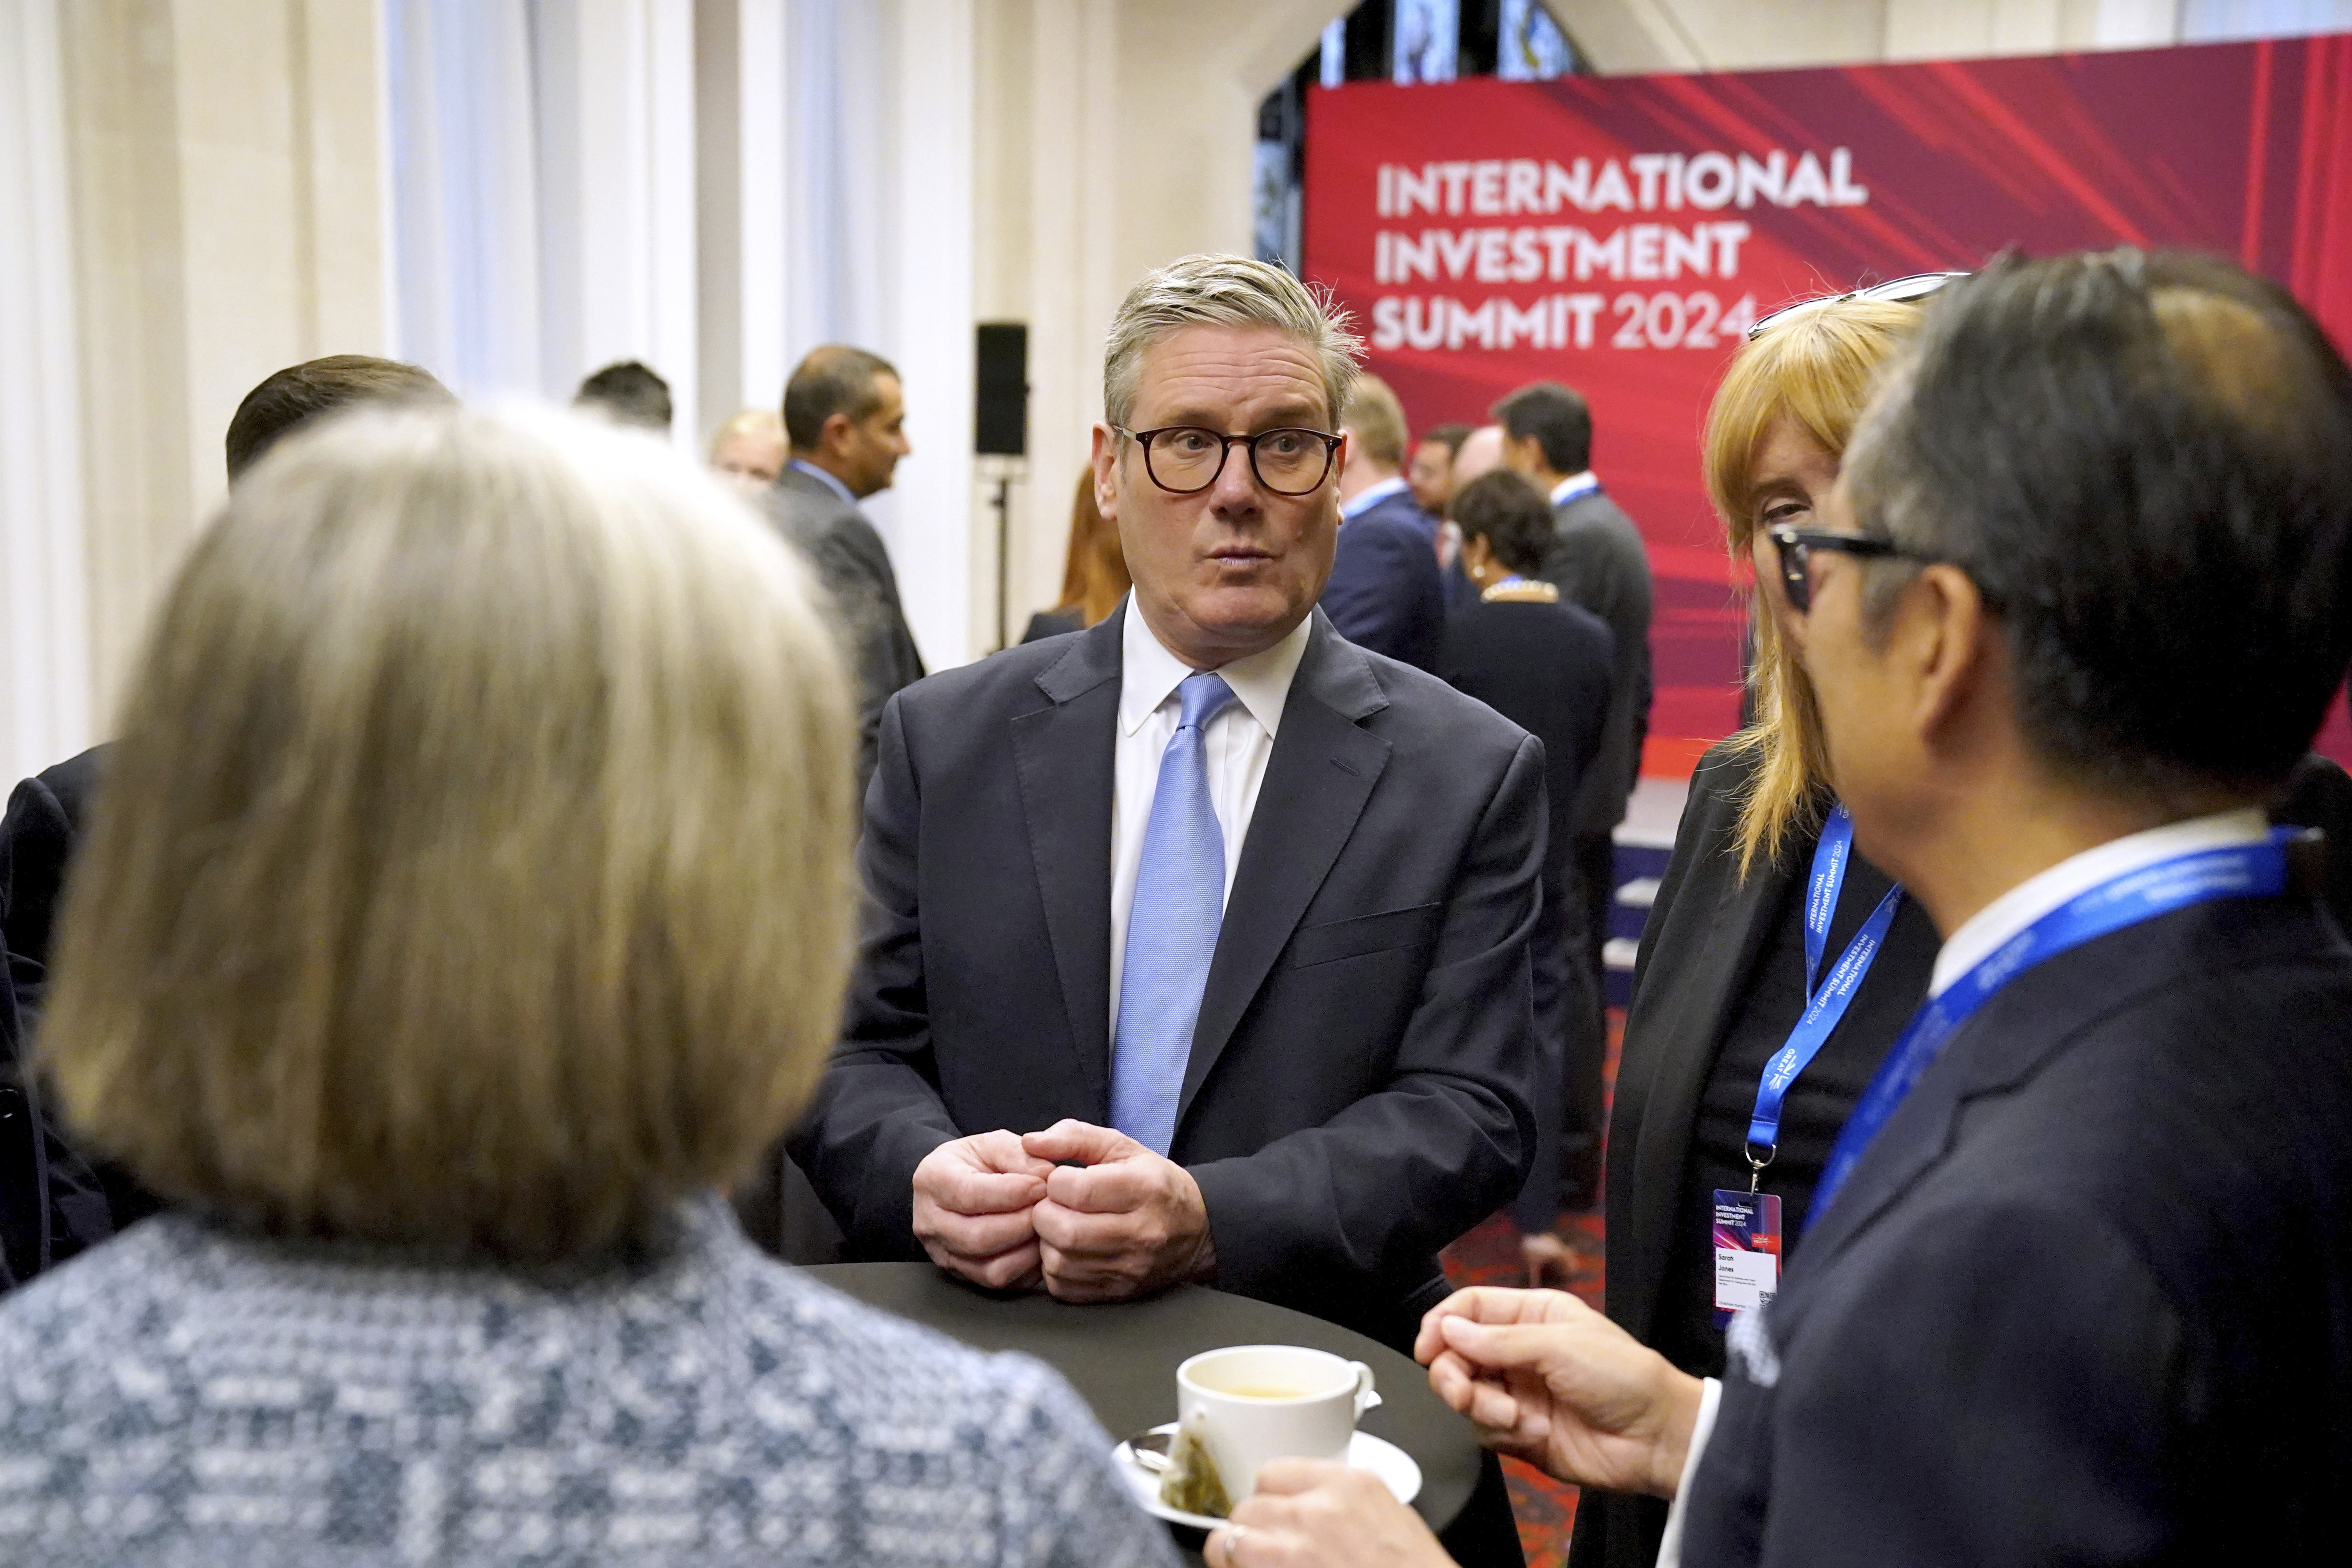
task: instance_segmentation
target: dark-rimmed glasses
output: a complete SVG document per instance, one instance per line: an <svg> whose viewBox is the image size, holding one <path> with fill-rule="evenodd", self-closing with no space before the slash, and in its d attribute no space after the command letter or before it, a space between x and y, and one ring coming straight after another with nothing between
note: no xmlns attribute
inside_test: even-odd
<svg viewBox="0 0 2352 1568"><path fill-rule="evenodd" d="M1341 436L1301 428L1279 428L1252 435L1230 436L1198 426L1171 426L1139 432L1114 426L1118 434L1136 440L1142 448L1147 474L1157 487L1178 495L1198 494L1214 485L1234 445L1246 447L1255 480L1269 492L1287 497L1303 496L1316 490L1328 475Z"/></svg>
<svg viewBox="0 0 2352 1568"><path fill-rule="evenodd" d="M1826 305L1852 302L1910 302L1924 299L1953 282L1971 275L1961 270L1916 274L1835 296L1796 301L1759 318L1748 329L1746 337L1751 342L1775 325L1793 316Z"/></svg>
<svg viewBox="0 0 2352 1568"><path fill-rule="evenodd" d="M1916 558L1887 539L1853 533L1800 528L1790 524L1775 524L1764 531L1774 545L1781 579L1790 607L1801 615L1809 613L1811 605L1810 552L1815 549L1830 550L1862 558Z"/></svg>

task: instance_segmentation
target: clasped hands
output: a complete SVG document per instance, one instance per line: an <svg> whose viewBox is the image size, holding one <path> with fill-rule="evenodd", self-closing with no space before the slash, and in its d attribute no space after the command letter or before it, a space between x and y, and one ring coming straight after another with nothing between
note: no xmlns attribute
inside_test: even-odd
<svg viewBox="0 0 2352 1568"><path fill-rule="evenodd" d="M1213 1272L1213 1255L1204 1202L1190 1173L1121 1132L1071 1119L1041 1131L1019 1134L1000 1129L940 1144L917 1166L913 1179L913 1229L932 1260L941 1268L992 1289L1045 1289L1059 1300L1076 1302L1120 1300Z"/></svg>
<svg viewBox="0 0 2352 1568"><path fill-rule="evenodd" d="M1424 1316L1414 1349L1440 1398L1475 1424L1486 1445L1580 1485L1671 1498L1678 1488L1700 1401L1701 1384L1570 1295L1554 1290L1475 1289L1457 1292ZM1328 1461L1282 1460L1262 1471L1257 1492L1235 1508L1229 1524L1210 1534L1203 1553L1212 1568L1444 1568L1450 1561L1426 1525L1369 1475Z"/></svg>

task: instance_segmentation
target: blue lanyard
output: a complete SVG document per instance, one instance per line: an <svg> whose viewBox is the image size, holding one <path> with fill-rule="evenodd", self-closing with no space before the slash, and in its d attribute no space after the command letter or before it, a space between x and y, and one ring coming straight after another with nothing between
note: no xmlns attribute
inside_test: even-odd
<svg viewBox="0 0 2352 1568"><path fill-rule="evenodd" d="M1747 1157L1753 1173L1750 1189L1776 1152L1778 1128L1788 1092L1838 1026L1886 937L1901 900L1901 888L1890 889L1823 980L1819 970L1852 854L1853 823L1842 803L1832 809L1813 856L1804 911L1807 1006L1782 1048L1769 1059L1762 1075L1746 1142Z"/></svg>
<svg viewBox="0 0 2352 1568"><path fill-rule="evenodd" d="M2095 887L2034 922L1925 1005L1889 1053L1842 1131L1808 1213L1808 1229L1818 1222L1874 1139L1955 1035L1982 1005L2019 973L2101 936L2188 907L2227 899L2277 896L2288 884L2287 846L2297 830L2274 828L2264 842L2224 847L2175 857Z"/></svg>

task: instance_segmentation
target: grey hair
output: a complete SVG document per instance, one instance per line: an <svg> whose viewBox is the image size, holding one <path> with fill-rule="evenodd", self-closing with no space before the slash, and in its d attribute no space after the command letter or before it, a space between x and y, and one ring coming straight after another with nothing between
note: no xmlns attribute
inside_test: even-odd
<svg viewBox="0 0 2352 1568"><path fill-rule="evenodd" d="M1311 288L1277 266L1233 255L1194 255L1150 272L1130 289L1115 316L1106 343L1104 397L1108 422L1125 426L1132 416L1143 352L1170 333L1189 325L1268 326L1298 339L1312 349L1319 363L1329 418L1336 423L1356 379L1363 343L1327 289Z"/></svg>

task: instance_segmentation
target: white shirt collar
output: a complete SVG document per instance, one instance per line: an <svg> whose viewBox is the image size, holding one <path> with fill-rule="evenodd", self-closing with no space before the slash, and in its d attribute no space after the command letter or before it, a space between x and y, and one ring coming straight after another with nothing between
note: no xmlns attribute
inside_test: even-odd
<svg viewBox="0 0 2352 1568"><path fill-rule="evenodd" d="M1582 495L1598 489L1601 484L1593 471L1587 469L1565 478L1552 489L1549 499L1555 508Z"/></svg>
<svg viewBox="0 0 2352 1568"><path fill-rule="evenodd" d="M2121 837L2077 854L2025 880L1993 900L1952 933L1940 949L1932 972L1929 994L1936 996L2036 921L2099 885L2176 857L2263 840L2269 827L2263 812L2248 807L2181 821Z"/></svg>
<svg viewBox="0 0 2352 1568"><path fill-rule="evenodd" d="M856 499L838 478L819 467L796 458L790 460L789 468L814 478L828 487L845 502L853 506L856 505Z"/></svg>
<svg viewBox="0 0 2352 1568"><path fill-rule="evenodd" d="M1129 595L1122 627L1122 685L1118 721L1123 734L1132 737L1194 669L1167 651ZM1312 622L1312 612L1274 646L1256 654L1232 662L1216 669L1269 737L1276 735L1290 687L1305 650Z"/></svg>
<svg viewBox="0 0 2352 1568"><path fill-rule="evenodd" d="M1340 511L1343 520L1352 519L1391 496L1406 491L1409 488L1407 480L1402 477L1392 477L1370 487L1342 506Z"/></svg>

